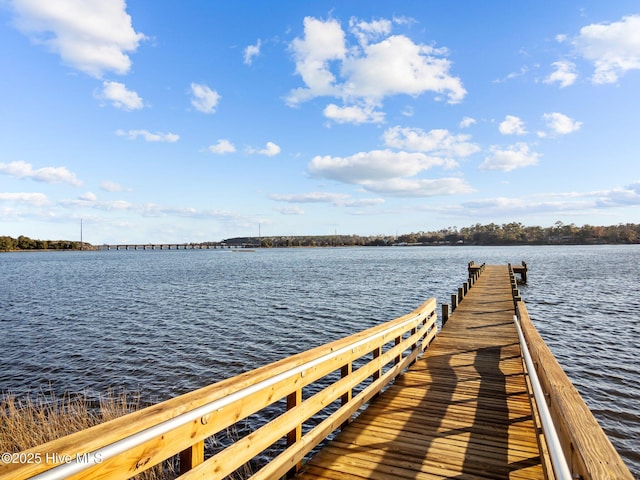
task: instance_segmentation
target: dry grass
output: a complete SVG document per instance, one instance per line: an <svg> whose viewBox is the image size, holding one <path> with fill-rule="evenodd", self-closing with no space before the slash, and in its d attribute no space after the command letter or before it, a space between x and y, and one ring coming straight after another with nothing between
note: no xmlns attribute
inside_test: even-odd
<svg viewBox="0 0 640 480"><path fill-rule="evenodd" d="M86 393L66 394L61 398L56 397L54 393L41 392L21 398L7 392L0 396L0 452L19 452L124 415L141 408L139 395L130 393L109 391L106 395L102 396L98 403L92 402ZM165 464L150 469L134 478L152 480L170 478L174 477L172 465Z"/></svg>
<svg viewBox="0 0 640 480"><path fill-rule="evenodd" d="M87 393L65 394L61 399L52 392L41 392L30 394L20 398L11 393L0 394L0 452L17 453L90 427L122 416L142 408L139 393L109 391L96 402L91 400ZM175 460L170 459L132 478L139 480L164 480L176 478L178 465ZM250 477L254 472L251 464L247 463L228 477L228 480L243 480ZM241 437L235 426L231 426L222 437L223 443L229 444ZM214 449L223 448L214 436L212 439Z"/></svg>

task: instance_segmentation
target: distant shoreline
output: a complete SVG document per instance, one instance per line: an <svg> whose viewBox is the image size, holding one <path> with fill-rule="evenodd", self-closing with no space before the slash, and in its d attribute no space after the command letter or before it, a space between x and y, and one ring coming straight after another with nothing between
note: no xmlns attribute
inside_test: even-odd
<svg viewBox="0 0 640 480"><path fill-rule="evenodd" d="M558 245L605 245L640 244L640 225L631 223L606 226L596 226L586 225L579 227L573 224L566 225L559 221L550 227L528 226L515 222L500 225L494 224L483 225L479 224L462 228L452 227L430 232L421 231L407 234L362 236L358 235L287 235L234 237L218 241L190 242L120 243L95 245L85 242L65 240L35 240L21 235L17 239L7 236L0 236L0 251L90 251L109 249L183 249L326 247L370 246L475 246Z"/></svg>
<svg viewBox="0 0 640 480"><path fill-rule="evenodd" d="M292 249L309 248L343 248L366 247L408 248L425 247L457 247L461 248L468 247L500 247L545 246L596 246L619 245L640 245L640 242L634 243L603 242L597 243L568 243L552 242L548 243L490 243L485 244L475 243L452 243L424 244L420 243L408 244L374 245L310 245L288 246L273 246L269 247L259 246L234 246L212 247L207 250L251 251L260 250ZM85 246L84 248L66 249L24 249L0 250L0 253L35 253L58 252L92 252L109 251L109 249L98 246L93 246L89 247ZM128 248L123 248L125 244L121 244L123 247L119 249L111 248L111 250L120 251L147 251L206 250L207 248L158 248L141 248L148 245L136 245L130 244Z"/></svg>

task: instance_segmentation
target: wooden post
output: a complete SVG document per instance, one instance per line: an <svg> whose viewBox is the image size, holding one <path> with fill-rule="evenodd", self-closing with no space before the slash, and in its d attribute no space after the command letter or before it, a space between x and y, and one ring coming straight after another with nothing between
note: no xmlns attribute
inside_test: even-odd
<svg viewBox="0 0 640 480"><path fill-rule="evenodd" d="M451 297L451 312L455 311L456 307L457 309L458 301L458 295L456 294L452 294Z"/></svg>
<svg viewBox="0 0 640 480"><path fill-rule="evenodd" d="M180 466L179 470L181 475L191 470L198 465L204 462L204 440L201 440L188 448L180 452L179 456L180 462Z"/></svg>
<svg viewBox="0 0 640 480"><path fill-rule="evenodd" d="M523 299L518 295L517 295L513 297L514 305L514 309L516 312L517 314L518 308L518 302L519 302Z"/></svg>
<svg viewBox="0 0 640 480"><path fill-rule="evenodd" d="M374 372L372 378L372 383L374 383L381 377L382 373L382 368L380 368ZM382 347L380 346L373 350L373 358L374 360L382 355ZM373 398L379 398L377 397L381 394L377 392Z"/></svg>
<svg viewBox="0 0 640 480"><path fill-rule="evenodd" d="M348 376L352 373L352 362L349 362L348 364L341 367L341 378L344 378ZM352 400L352 389L350 389L341 396L341 404L344 406ZM344 429L351 421L351 417L343 423L340 428Z"/></svg>
<svg viewBox="0 0 640 480"><path fill-rule="evenodd" d="M413 327L410 331L411 336L415 335L417 332L417 327ZM413 343L411 347L411 349L412 351L416 349L417 347L417 343Z"/></svg>
<svg viewBox="0 0 640 480"><path fill-rule="evenodd" d="M450 315L450 305L448 304L442 304L442 326L444 326L448 320Z"/></svg>
<svg viewBox="0 0 640 480"><path fill-rule="evenodd" d="M464 282L463 287L465 297L469 291L469 282Z"/></svg>
<svg viewBox="0 0 640 480"><path fill-rule="evenodd" d="M458 290L458 296L460 303L464 297L465 293L463 288L461 287L459 287Z"/></svg>
<svg viewBox="0 0 640 480"><path fill-rule="evenodd" d="M382 354L382 347L380 346L373 350L373 358L375 359L381 356ZM374 382L380 378L382 374L382 369L380 368L373 373L373 377L372 377Z"/></svg>
<svg viewBox="0 0 640 480"><path fill-rule="evenodd" d="M287 397L287 411L302 403L302 389L299 389L294 392L290 393ZM300 440L302 436L302 425L301 423L296 426L294 430L290 431L287 435L287 447L291 446ZM287 477L291 478L298 472L302 469L302 462L300 462L287 473Z"/></svg>

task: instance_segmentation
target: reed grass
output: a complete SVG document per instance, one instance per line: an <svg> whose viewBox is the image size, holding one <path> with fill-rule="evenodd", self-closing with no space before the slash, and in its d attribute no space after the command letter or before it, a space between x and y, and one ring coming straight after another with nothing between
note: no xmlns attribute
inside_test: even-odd
<svg viewBox="0 0 640 480"><path fill-rule="evenodd" d="M124 415L141 408L140 397L138 393L109 391L100 397L98 401L91 400L87 393L67 393L60 397L51 392L39 392L20 397L8 392L0 395L0 451L5 452L17 453ZM175 477L175 464L170 460L133 477L140 480L163 480Z"/></svg>

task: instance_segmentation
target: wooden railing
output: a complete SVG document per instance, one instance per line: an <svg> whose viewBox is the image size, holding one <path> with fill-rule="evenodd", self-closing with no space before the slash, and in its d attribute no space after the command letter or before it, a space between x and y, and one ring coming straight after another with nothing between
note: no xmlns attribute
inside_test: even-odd
<svg viewBox="0 0 640 480"><path fill-rule="evenodd" d="M539 381L544 392L552 419L566 460L572 477L584 480L633 480L632 475L578 392L565 373L531 321L525 303L520 299L516 289L514 296L516 313L533 360ZM545 468L551 479L551 468L547 465ZM541 446L542 456L545 457L545 447Z"/></svg>
<svg viewBox="0 0 640 480"><path fill-rule="evenodd" d="M253 475L255 479L276 478L299 469L303 458L326 437L350 420L355 413L399 374L417 359L436 335L436 300L430 299L412 313L354 335L299 354L249 372L20 453L15 463L0 463L0 479L48 478L81 479L92 478L129 478L179 454L181 479L224 478L278 442L284 443L283 450ZM205 441L251 415L283 404L287 403L279 414L220 451L205 455Z"/></svg>

